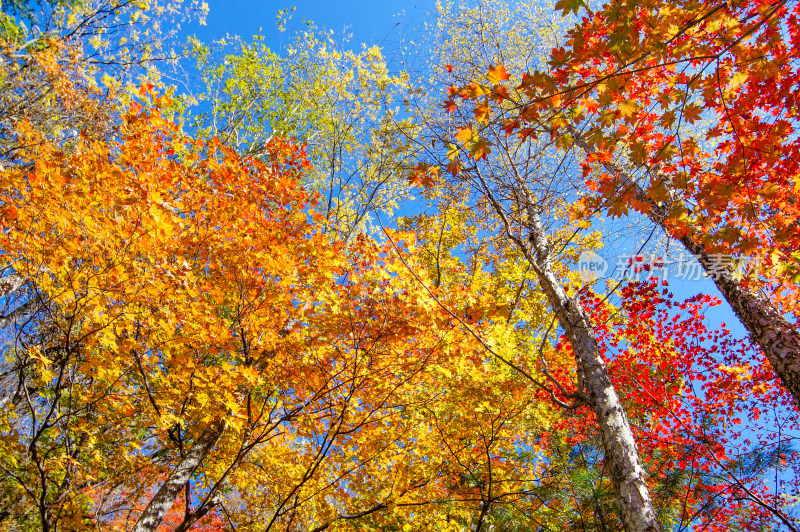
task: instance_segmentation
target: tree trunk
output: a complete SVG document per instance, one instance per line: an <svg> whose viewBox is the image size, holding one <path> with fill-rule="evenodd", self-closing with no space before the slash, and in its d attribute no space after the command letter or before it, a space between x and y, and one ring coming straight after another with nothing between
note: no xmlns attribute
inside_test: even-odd
<svg viewBox="0 0 800 532"><path fill-rule="evenodd" d="M600 430L605 453L606 466L615 489L624 526L627 532L656 532L661 531L639 461L638 452L629 423L609 375L588 316L580 304L566 294L552 272L544 230L538 214L528 198L526 200L534 254L528 249L523 250L537 274L539 281L558 320L570 341L583 382L578 382L579 392L586 392L586 401L595 414Z"/></svg>
<svg viewBox="0 0 800 532"><path fill-rule="evenodd" d="M178 464L142 513L133 528L131 532L154 532L161 523L164 517L185 485L191 478L197 468L208 454L221 435L225 427L225 421L217 421L207 426L186 455Z"/></svg>
<svg viewBox="0 0 800 532"><path fill-rule="evenodd" d="M746 289L729 276L717 274L713 277L716 285L750 335L751 339L759 345L784 386L793 397L796 405L800 408L800 332L789 323L767 297ZM704 247L691 236L685 236L679 239L688 251L697 257L700 263L707 272L713 265Z"/></svg>
<svg viewBox="0 0 800 532"><path fill-rule="evenodd" d="M768 298L745 288L731 277L715 270L714 282L754 342L759 345L785 387L793 397L796 405L800 408L800 332L790 324ZM617 164L606 162L603 167L611 174L620 176L624 184L632 189L637 200L649 206L648 217L670 235L669 229L664 222L668 219L666 209L647 196L644 191L626 171ZM707 273L714 266L704 245L692 235L685 235L678 239L689 253L695 256ZM594 151L575 128L570 128L570 132L576 144L589 154Z"/></svg>

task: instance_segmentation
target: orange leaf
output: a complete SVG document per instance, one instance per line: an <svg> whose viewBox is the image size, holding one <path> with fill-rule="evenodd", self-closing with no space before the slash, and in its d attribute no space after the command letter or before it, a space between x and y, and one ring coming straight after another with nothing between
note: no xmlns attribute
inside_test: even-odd
<svg viewBox="0 0 800 532"><path fill-rule="evenodd" d="M490 65L487 75L487 78L491 83L496 84L508 80L510 76L503 65L499 65L496 67Z"/></svg>

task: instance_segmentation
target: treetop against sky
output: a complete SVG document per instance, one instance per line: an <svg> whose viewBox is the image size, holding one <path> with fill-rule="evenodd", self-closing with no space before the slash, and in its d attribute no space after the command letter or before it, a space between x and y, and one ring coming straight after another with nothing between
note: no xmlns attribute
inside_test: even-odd
<svg viewBox="0 0 800 532"><path fill-rule="evenodd" d="M373 2L358 0L335 4L327 2L310 1L287 3L275 1L263 2L243 0L228 2L208 2L210 16L205 25L189 24L182 30L187 34L195 34L204 41L218 40L230 35L239 35L246 38L256 34L263 34L268 45L276 50L287 44L285 35L278 31L276 20L288 20L284 26L289 32L305 30L305 21L310 21L320 27L333 32L338 38L344 35L352 35L350 45L353 49L364 43L383 47L386 51L399 52L391 48L399 46L403 39L414 39L414 34L424 22L425 15L436 12L436 3L426 0L412 3L397 1Z"/></svg>

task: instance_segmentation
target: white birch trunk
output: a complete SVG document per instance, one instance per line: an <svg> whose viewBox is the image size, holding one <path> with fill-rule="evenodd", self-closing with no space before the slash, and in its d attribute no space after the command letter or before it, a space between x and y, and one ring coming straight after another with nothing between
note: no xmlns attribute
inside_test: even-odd
<svg viewBox="0 0 800 532"><path fill-rule="evenodd" d="M225 427L225 421L218 421L208 425L194 443L192 447L183 459L178 464L142 513L133 528L131 532L154 532L161 523L177 497L203 460L207 456L222 433Z"/></svg>
<svg viewBox="0 0 800 532"><path fill-rule="evenodd" d="M639 460L637 447L626 415L617 395L598 345L589 317L579 303L566 294L552 272L544 230L538 214L528 198L526 200L534 255L528 249L524 250L536 273L539 281L558 320L570 341L583 382L578 384L583 386L588 404L594 413L599 426L605 453L606 467L615 489L623 523L627 532L656 532L661 530Z"/></svg>

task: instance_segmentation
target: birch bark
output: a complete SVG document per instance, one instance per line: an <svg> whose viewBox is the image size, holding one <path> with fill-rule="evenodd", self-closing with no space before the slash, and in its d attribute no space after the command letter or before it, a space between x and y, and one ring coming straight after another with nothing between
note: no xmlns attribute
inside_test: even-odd
<svg viewBox="0 0 800 532"><path fill-rule="evenodd" d="M524 251L555 314L570 341L578 368L582 371L584 391L586 401L594 413L600 429L608 472L616 493L624 526L628 532L656 532L661 530L655 512L639 459L637 447L626 415L617 395L602 356L589 318L580 303L567 295L554 275L550 263L544 230L538 214L529 202L528 215L533 254L529 248Z"/></svg>
<svg viewBox="0 0 800 532"><path fill-rule="evenodd" d="M208 425L195 442L187 454L178 464L142 513L133 528L131 532L154 532L161 523L178 495L207 455L221 435L225 427L225 421L217 421Z"/></svg>
<svg viewBox="0 0 800 532"><path fill-rule="evenodd" d="M512 189L519 210L527 214L520 224L528 233L527 242L512 232L508 214L494 195L485 178L478 171L477 175L481 185L481 191L503 221L508 237L517 244L534 271L558 322L564 330L573 350L578 370L578 396L591 408L599 425L607 470L615 490L623 524L627 532L661 532L661 527L657 519L631 428L602 356L590 318L579 302L566 294L553 271L546 232L541 219L540 207L520 175L515 172L513 185L505 181L504 186Z"/></svg>

